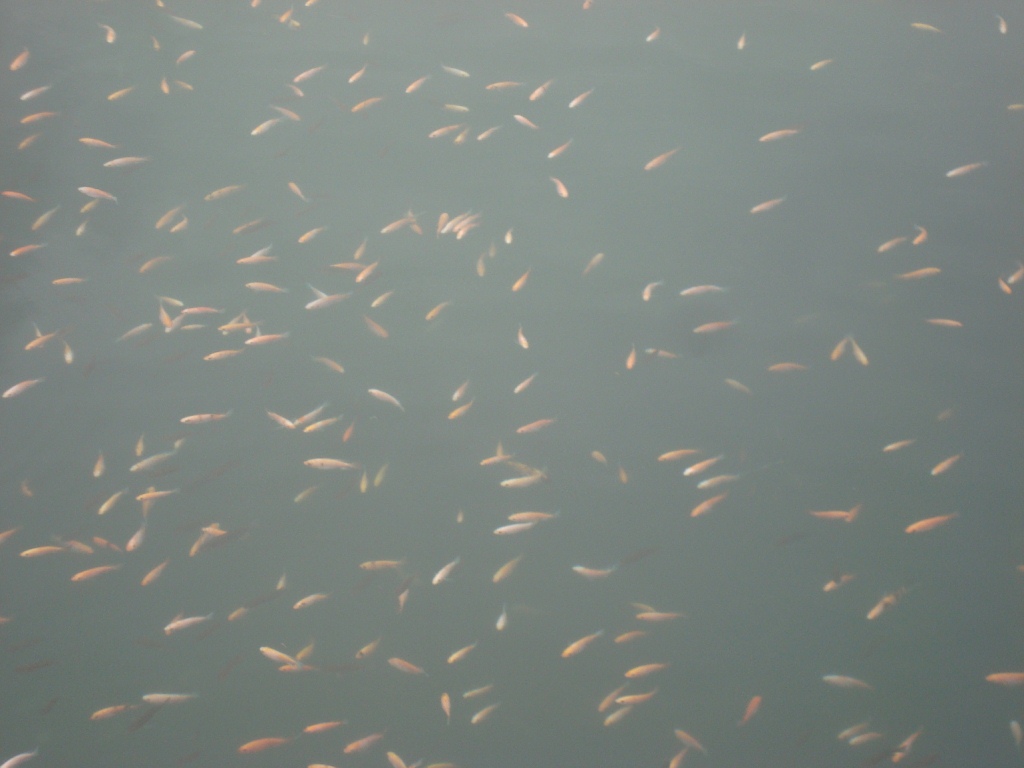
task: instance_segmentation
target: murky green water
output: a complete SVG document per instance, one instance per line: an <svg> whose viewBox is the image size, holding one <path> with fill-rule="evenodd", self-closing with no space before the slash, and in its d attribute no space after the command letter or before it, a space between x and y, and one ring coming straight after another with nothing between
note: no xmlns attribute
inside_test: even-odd
<svg viewBox="0 0 1024 768"><path fill-rule="evenodd" d="M921 729L902 765L1017 765L1011 722L1024 717L1020 688L985 681L991 673L1021 671L1021 295L1022 16L1011 5L943 3L551 3L266 2L7 2L0 11L1 188L0 390L14 389L0 408L0 680L0 760L38 748L35 766L408 765L666 767L684 746L674 729L696 738L682 765L859 766L891 764L900 743ZM516 511L556 515L496 536ZM601 702L627 681L619 697L657 691L634 705ZM197 696L155 707L141 697L157 692ZM824 675L852 676L871 688L829 686ZM341 459L355 469L312 469L312 458ZM578 654L562 658L569 643L601 630ZM646 663L667 666L634 680L623 674ZM343 750L369 734L384 734L364 751ZM276 663L259 650L270 647L299 663ZM175 618L213 616L167 633ZM238 263L270 245L265 263ZM347 296L307 310L318 294ZM861 722L863 739L836 735ZM761 707L738 727L753 696Z"/></svg>

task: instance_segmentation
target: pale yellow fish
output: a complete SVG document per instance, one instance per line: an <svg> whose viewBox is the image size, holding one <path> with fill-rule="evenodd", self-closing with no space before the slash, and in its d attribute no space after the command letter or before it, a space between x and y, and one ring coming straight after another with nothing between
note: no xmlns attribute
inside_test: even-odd
<svg viewBox="0 0 1024 768"><path fill-rule="evenodd" d="M677 147L653 158L645 164L644 169L646 171L657 169L663 165L681 149L681 147Z"/></svg>

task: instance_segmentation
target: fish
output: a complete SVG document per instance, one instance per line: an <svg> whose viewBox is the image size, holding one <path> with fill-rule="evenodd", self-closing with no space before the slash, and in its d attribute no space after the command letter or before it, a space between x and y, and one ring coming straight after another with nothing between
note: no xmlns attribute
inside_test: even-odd
<svg viewBox="0 0 1024 768"><path fill-rule="evenodd" d="M556 419L550 418L542 418L519 427L515 430L517 434L526 434L538 431L554 423Z"/></svg>
<svg viewBox="0 0 1024 768"><path fill-rule="evenodd" d="M561 653L562 658L569 658L580 653L596 640L604 635L604 630L602 629L575 640L565 647Z"/></svg>
<svg viewBox="0 0 1024 768"><path fill-rule="evenodd" d="M873 687L860 679L844 675L832 674L822 676L822 680L826 683L833 686L843 688L853 688L869 690L873 690Z"/></svg>
<svg viewBox="0 0 1024 768"><path fill-rule="evenodd" d="M472 643L472 644L462 647L448 656L447 661L448 664L454 664L462 660L473 650L477 647L477 642Z"/></svg>
<svg viewBox="0 0 1024 768"><path fill-rule="evenodd" d="M94 199L111 201L117 204L119 200L114 195L101 189L87 186L78 187L78 191L87 196Z"/></svg>
<svg viewBox="0 0 1024 768"><path fill-rule="evenodd" d="M699 751L704 754L708 752L695 737L680 729L674 729L675 736L683 743L690 747Z"/></svg>
<svg viewBox="0 0 1024 768"><path fill-rule="evenodd" d="M624 673L625 677L632 679L643 677L662 671L670 666L670 663L648 663L631 668Z"/></svg>
<svg viewBox="0 0 1024 768"><path fill-rule="evenodd" d="M248 754L260 752L272 748L282 746L290 742L291 738L281 737L263 737L245 743L237 748L237 752L241 754Z"/></svg>
<svg viewBox="0 0 1024 768"><path fill-rule="evenodd" d="M704 334L717 332L731 328L737 324L736 320L730 321L716 321L703 324L694 328L692 332L695 334Z"/></svg>
<svg viewBox="0 0 1024 768"><path fill-rule="evenodd" d="M368 393L379 401L393 405L404 413L405 409L397 398L383 390L371 388Z"/></svg>
<svg viewBox="0 0 1024 768"><path fill-rule="evenodd" d="M346 299L351 296L351 292L336 294L328 294L318 289L311 285L309 286L316 298L305 305L305 309L310 310L315 310L324 308L335 304Z"/></svg>
<svg viewBox="0 0 1024 768"><path fill-rule="evenodd" d="M572 139L569 140L552 150L547 154L547 159L554 159L562 154L570 147L572 143Z"/></svg>
<svg viewBox="0 0 1024 768"><path fill-rule="evenodd" d="M1012 687L1024 685L1024 672L997 672L988 674L985 679L989 682L1004 686Z"/></svg>
<svg viewBox="0 0 1024 768"><path fill-rule="evenodd" d="M168 636L178 631L192 627L210 621L215 614L211 613L203 616L181 617L180 615L165 626L163 632Z"/></svg>
<svg viewBox="0 0 1024 768"><path fill-rule="evenodd" d="M628 704L618 708L605 717L603 724L606 727L610 727L616 725L632 712L634 706Z"/></svg>
<svg viewBox="0 0 1024 768"><path fill-rule="evenodd" d="M233 411L231 410L221 413L211 413L195 414L180 418L181 423L190 425L208 423L225 419L231 416Z"/></svg>
<svg viewBox="0 0 1024 768"><path fill-rule="evenodd" d="M388 659L389 665L398 670L408 674L421 675L426 675L425 671L420 667L399 657L393 657Z"/></svg>
<svg viewBox="0 0 1024 768"><path fill-rule="evenodd" d="M497 528L492 532L496 535L507 535L520 533L529 530L535 526L538 521L534 520L521 522L504 525Z"/></svg>
<svg viewBox="0 0 1024 768"><path fill-rule="evenodd" d="M38 747L31 751L17 754L9 758L0 764L0 768L16 768L26 763L33 758L37 756L39 752L39 748ZM14 69L13 64L11 69Z"/></svg>
<svg viewBox="0 0 1024 768"><path fill-rule="evenodd" d="M0 396L5 399L15 397L24 393L24 392L45 380L44 378L39 378L37 379L31 379L20 382L6 389Z"/></svg>
<svg viewBox="0 0 1024 768"><path fill-rule="evenodd" d="M141 697L144 702L159 706L170 704L178 704L193 700L197 698L199 694L189 693L148 693Z"/></svg>
<svg viewBox="0 0 1024 768"><path fill-rule="evenodd" d="M366 109L384 100L384 97L376 96L378 97L371 97L360 102L351 108L351 113L357 113Z"/></svg>
<svg viewBox="0 0 1024 768"><path fill-rule="evenodd" d="M515 570L523 559L523 555L519 555L501 566L492 576L492 582L496 584L501 582L508 578Z"/></svg>
<svg viewBox="0 0 1024 768"><path fill-rule="evenodd" d="M740 728L741 727L749 722L759 710L762 702L762 696L758 695L754 695L749 701L745 709L743 716L737 724Z"/></svg>
<svg viewBox="0 0 1024 768"><path fill-rule="evenodd" d="M728 493L726 492L709 498L695 506L691 511L690 516L693 517L697 517L707 513L713 508L728 497Z"/></svg>
<svg viewBox="0 0 1024 768"><path fill-rule="evenodd" d="M886 611L895 606L908 591L906 587L901 588L882 597L868 613L866 617L869 620L875 620Z"/></svg>
<svg viewBox="0 0 1024 768"><path fill-rule="evenodd" d="M460 562L460 558L456 556L456 558L438 570L431 580L431 584L436 586L447 580Z"/></svg>
<svg viewBox="0 0 1024 768"><path fill-rule="evenodd" d="M380 741L384 736L384 732L374 733L351 742L346 745L343 750L343 754L351 754L365 751Z"/></svg>
<svg viewBox="0 0 1024 768"><path fill-rule="evenodd" d="M112 564L93 567L76 573L69 579L74 582L79 582L93 579L101 575L115 571L121 568L123 564Z"/></svg>
<svg viewBox="0 0 1024 768"><path fill-rule="evenodd" d="M948 514L935 516L919 520L906 527L905 532L909 534L930 531L949 522L958 516L958 512Z"/></svg>
<svg viewBox="0 0 1024 768"><path fill-rule="evenodd" d="M949 170L946 174L946 178L954 178L966 175L984 167L988 165L988 161L980 161L959 166Z"/></svg>
<svg viewBox="0 0 1024 768"><path fill-rule="evenodd" d="M594 91L594 89L590 89L574 97L568 104L568 108L574 109L582 104Z"/></svg>
<svg viewBox="0 0 1024 768"><path fill-rule="evenodd" d="M478 711L470 718L470 722L472 725L476 725L486 720L500 705L500 701L489 705Z"/></svg>
<svg viewBox="0 0 1024 768"><path fill-rule="evenodd" d="M302 598L296 602L292 606L294 610L300 610L308 607L325 600L331 596L327 593L314 593Z"/></svg>
<svg viewBox="0 0 1024 768"><path fill-rule="evenodd" d="M361 469L360 465L339 459L323 457L325 458L316 458L308 459L303 462L306 466L316 469L327 470L335 469L344 470L356 470Z"/></svg>
<svg viewBox="0 0 1024 768"><path fill-rule="evenodd" d="M303 727L303 733L309 734L322 733L342 726L346 724L346 721L342 721L327 721L313 724Z"/></svg>
<svg viewBox="0 0 1024 768"><path fill-rule="evenodd" d="M769 211L775 208L785 201L787 197L778 197L763 202L756 205L750 209L750 214L757 214Z"/></svg>
<svg viewBox="0 0 1024 768"><path fill-rule="evenodd" d="M930 470L930 474L933 476L937 476L945 473L950 469L962 458L963 454L959 453L949 457L941 461Z"/></svg>
<svg viewBox="0 0 1024 768"><path fill-rule="evenodd" d="M13 72L20 70L26 65L30 57L30 50L26 47L9 63L9 70ZM13 768L10 766L6 766L6 768Z"/></svg>
<svg viewBox="0 0 1024 768"><path fill-rule="evenodd" d="M787 128L773 131L763 135L759 138L759 142L770 142L797 135L801 132L801 128Z"/></svg>
<svg viewBox="0 0 1024 768"><path fill-rule="evenodd" d="M644 166L644 171L650 171L658 168L665 164L670 159L682 148L680 146L658 155L649 161Z"/></svg>

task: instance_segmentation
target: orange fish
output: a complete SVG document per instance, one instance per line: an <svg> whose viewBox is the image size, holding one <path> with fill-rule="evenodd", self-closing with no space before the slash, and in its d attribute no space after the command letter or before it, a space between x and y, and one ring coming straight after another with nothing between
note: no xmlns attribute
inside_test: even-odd
<svg viewBox="0 0 1024 768"><path fill-rule="evenodd" d="M242 754L246 754L260 752L270 748L281 746L289 742L290 738L278 737L266 737L253 740L243 744L236 750Z"/></svg>
<svg viewBox="0 0 1024 768"><path fill-rule="evenodd" d="M762 697L759 695L754 695L748 703L742 718L737 725L742 726L746 724L758 711L762 702Z"/></svg>
<svg viewBox="0 0 1024 768"><path fill-rule="evenodd" d="M555 422L555 419L551 418L546 418L544 419L540 419L520 427L516 429L517 434L525 434L534 432L544 428Z"/></svg>
<svg viewBox="0 0 1024 768"><path fill-rule="evenodd" d="M666 669L670 665L667 663L650 663L631 668L623 676L632 679L646 676Z"/></svg>
<svg viewBox="0 0 1024 768"><path fill-rule="evenodd" d="M1017 686L1024 685L1024 672L1001 672L989 674L985 677L987 681L993 683L1006 686Z"/></svg>
<svg viewBox="0 0 1024 768"><path fill-rule="evenodd" d="M696 738L695 738L681 729L675 729L674 733L679 740L686 745L706 754L707 751Z"/></svg>
<svg viewBox="0 0 1024 768"><path fill-rule="evenodd" d="M700 516L710 511L715 506L722 501L728 496L728 493L726 492L707 499L696 506L691 511L691 517L695 517Z"/></svg>
<svg viewBox="0 0 1024 768"><path fill-rule="evenodd" d="M570 643L561 653L562 658L569 658L576 655L581 652L594 641L604 634L604 630L599 630Z"/></svg>
<svg viewBox="0 0 1024 768"><path fill-rule="evenodd" d="M378 742L384 737L384 732L372 734L352 742L345 746L343 753L350 754L365 751Z"/></svg>
<svg viewBox="0 0 1024 768"><path fill-rule="evenodd" d="M916 533L929 531L946 523L958 516L956 512L949 514L932 517L920 520L910 525L905 529L905 533Z"/></svg>
<svg viewBox="0 0 1024 768"><path fill-rule="evenodd" d="M135 705L129 704L121 704L103 708L93 713L90 717L91 720L98 720L108 718L129 710L135 707Z"/></svg>
<svg viewBox="0 0 1024 768"><path fill-rule="evenodd" d="M388 663L394 668L406 673L420 675L426 675L425 671L420 667L398 657L393 657L388 659Z"/></svg>
<svg viewBox="0 0 1024 768"><path fill-rule="evenodd" d="M930 473L933 477L942 474L947 471L964 455L961 453L947 458L940 462L931 469Z"/></svg>
<svg viewBox="0 0 1024 768"><path fill-rule="evenodd" d="M858 504L847 511L840 510L810 511L810 514L820 519L839 520L849 523L854 521L858 515L862 505Z"/></svg>
<svg viewBox="0 0 1024 768"><path fill-rule="evenodd" d="M698 334L712 333L728 329L734 327L738 321L733 320L731 321L721 321L705 323L693 329L693 333Z"/></svg>
<svg viewBox="0 0 1024 768"><path fill-rule="evenodd" d="M646 171L654 170L663 165L680 150L680 146L655 157L645 164L644 169Z"/></svg>
<svg viewBox="0 0 1024 768"><path fill-rule="evenodd" d="M122 567L120 563L115 565L107 565L94 567L78 572L71 577L71 581L75 582L86 581L101 575L107 573L117 570Z"/></svg>
<svg viewBox="0 0 1024 768"><path fill-rule="evenodd" d="M308 734L325 732L341 726L345 724L345 721L331 721L329 722L325 722L313 724L306 726L303 730L303 732Z"/></svg>
<svg viewBox="0 0 1024 768"><path fill-rule="evenodd" d="M907 588L901 588L886 595L869 611L866 617L869 621L877 618L890 608L895 606L899 601L907 592Z"/></svg>

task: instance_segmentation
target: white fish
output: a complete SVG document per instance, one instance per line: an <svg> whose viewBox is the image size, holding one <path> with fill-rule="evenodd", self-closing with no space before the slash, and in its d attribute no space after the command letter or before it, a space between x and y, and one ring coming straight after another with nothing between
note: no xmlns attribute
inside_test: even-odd
<svg viewBox="0 0 1024 768"><path fill-rule="evenodd" d="M452 572L458 565L460 562L460 557L456 557L455 559L440 569L433 577L431 583L434 585L438 585L448 579Z"/></svg>
<svg viewBox="0 0 1024 768"><path fill-rule="evenodd" d="M38 754L38 747L32 751L18 754L8 759L1 764L0 763L0 768L15 768L25 763Z"/></svg>
<svg viewBox="0 0 1024 768"><path fill-rule="evenodd" d="M151 704L158 705L181 703L196 698L199 694L163 693L150 693L142 696L143 701Z"/></svg>
<svg viewBox="0 0 1024 768"><path fill-rule="evenodd" d="M532 528L537 524L537 520L531 520L531 521L507 524L495 529L493 533L497 535L508 535L523 532Z"/></svg>
<svg viewBox="0 0 1024 768"><path fill-rule="evenodd" d="M337 303L351 296L351 292L331 295L325 293L312 286L307 284L316 296L316 298L305 305L305 309L310 310L320 309Z"/></svg>
<svg viewBox="0 0 1024 768"><path fill-rule="evenodd" d="M404 412L405 410L399 400L392 395L379 389L369 388L368 393L377 399L395 406Z"/></svg>

